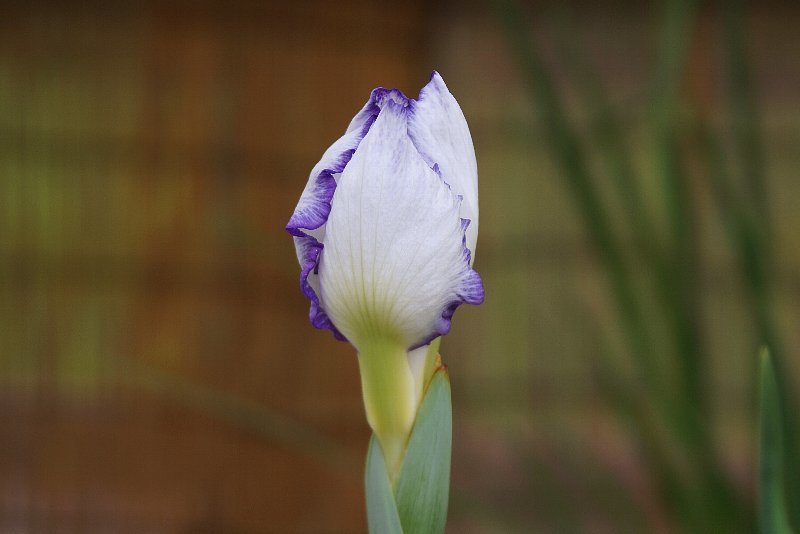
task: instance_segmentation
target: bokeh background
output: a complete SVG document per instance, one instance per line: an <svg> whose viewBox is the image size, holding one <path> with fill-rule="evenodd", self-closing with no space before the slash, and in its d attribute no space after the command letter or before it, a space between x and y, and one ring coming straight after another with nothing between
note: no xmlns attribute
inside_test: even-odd
<svg viewBox="0 0 800 534"><path fill-rule="evenodd" d="M309 326L291 239L283 229L313 165L378 84L416 94L435 67L458 99L472 129L480 174L481 230L475 266L486 282L486 304L460 311L441 349L453 381L454 451L449 532L745 532L754 530L758 348L769 343L777 359L790 421L796 406L800 343L800 9L794 3L760 2L369 2L365 0L272 2L175 2L4 3L0 26L0 532L365 532L362 473L368 435L352 348Z"/></svg>

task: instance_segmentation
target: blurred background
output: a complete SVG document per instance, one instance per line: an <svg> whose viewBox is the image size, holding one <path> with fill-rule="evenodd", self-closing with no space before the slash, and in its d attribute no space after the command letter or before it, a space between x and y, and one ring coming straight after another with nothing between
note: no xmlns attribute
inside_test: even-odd
<svg viewBox="0 0 800 534"><path fill-rule="evenodd" d="M309 326L293 245L284 228L312 167L377 85L399 88L414 97L434 67L441 72L469 120L479 161L481 230L475 266L486 282L486 304L461 308L441 349L453 382L454 446L449 532L753 532L755 525L757 350L767 343L775 354L786 403L786 446L795 446L800 343L800 9L795 3L657 2L369 2L365 0L272 2L8 3L0 20L0 532L364 532L363 461L368 439L353 348ZM796 454L787 454L787 486L795 504L800 497Z"/></svg>

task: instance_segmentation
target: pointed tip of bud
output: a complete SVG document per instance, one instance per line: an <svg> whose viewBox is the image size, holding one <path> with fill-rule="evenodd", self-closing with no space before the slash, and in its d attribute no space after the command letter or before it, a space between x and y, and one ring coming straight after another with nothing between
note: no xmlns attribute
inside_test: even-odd
<svg viewBox="0 0 800 534"><path fill-rule="evenodd" d="M431 382L433 379L433 377L436 373L441 372L445 374L449 380L449 366L443 363L441 355L437 353L433 371L431 377Z"/></svg>

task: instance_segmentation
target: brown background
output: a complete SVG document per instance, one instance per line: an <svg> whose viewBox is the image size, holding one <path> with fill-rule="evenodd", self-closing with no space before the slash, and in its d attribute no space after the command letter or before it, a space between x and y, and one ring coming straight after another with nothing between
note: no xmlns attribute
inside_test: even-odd
<svg viewBox="0 0 800 534"><path fill-rule="evenodd" d="M631 444L595 389L590 372L597 350L586 324L615 329L605 286L591 247L543 145L540 115L527 98L493 10L476 2L319 2L107 2L8 7L0 21L0 526L3 532L363 532L362 463L368 437L352 348L309 326L291 239L283 230L312 166L377 85L395 86L414 96L434 67L441 72L463 108L473 132L480 172L481 232L475 266L485 279L487 299L482 307L460 310L442 350L453 379L455 426L450 532L552 531L569 509L582 531L611 532L643 525L669 531L672 527ZM748 34L762 110L777 263L776 313L795 376L800 342L800 180L800 100L800 10L777 4L750 10ZM702 295L705 342L714 356L707 386L712 391L718 451L741 493L753 496L753 355L756 343L733 262L702 186L698 186L698 234L703 250ZM622 3L602 7L575 4L579 36L624 112L632 143L637 144L658 19L651 7ZM686 92L716 117L718 11L709 7L692 42ZM546 5L530 8L535 34L556 74L560 66ZM648 168L645 142L641 165Z"/></svg>

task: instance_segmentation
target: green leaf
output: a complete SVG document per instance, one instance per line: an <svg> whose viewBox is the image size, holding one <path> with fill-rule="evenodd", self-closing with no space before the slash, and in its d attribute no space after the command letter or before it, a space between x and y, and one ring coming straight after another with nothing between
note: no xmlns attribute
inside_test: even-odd
<svg viewBox="0 0 800 534"><path fill-rule="evenodd" d="M793 532L787 520L783 475L782 416L776 376L768 349L763 349L761 353L761 380L759 462L760 504L760 529L763 534L780 534Z"/></svg>
<svg viewBox="0 0 800 534"><path fill-rule="evenodd" d="M450 382L446 369L440 367L434 375L419 410L395 489L397 508L404 533L409 534L443 533L447 514L449 494L452 433L452 412Z"/></svg>
<svg viewBox="0 0 800 534"><path fill-rule="evenodd" d="M376 436L373 434L368 448L365 478L366 500L369 532L373 534L404 534L401 525L382 451Z"/></svg>

